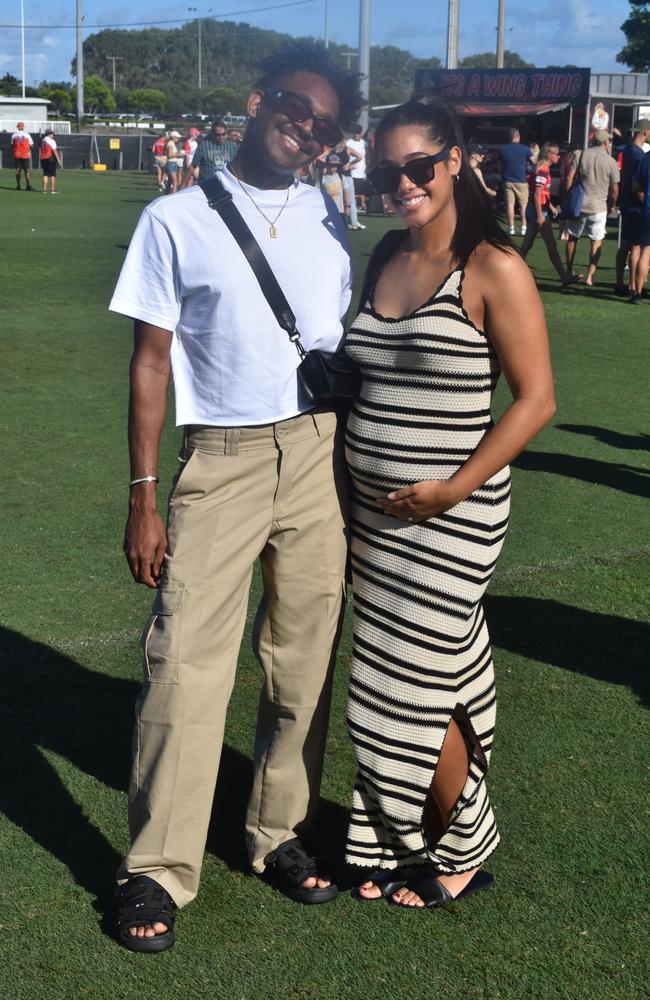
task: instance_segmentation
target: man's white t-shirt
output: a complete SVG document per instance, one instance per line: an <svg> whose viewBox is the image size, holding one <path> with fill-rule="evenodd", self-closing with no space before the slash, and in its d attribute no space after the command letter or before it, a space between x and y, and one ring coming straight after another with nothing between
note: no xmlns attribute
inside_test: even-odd
<svg viewBox="0 0 650 1000"><path fill-rule="evenodd" d="M362 158L352 165L350 173L353 178L366 178L366 142L362 139L357 140L351 139L346 140L346 147L350 148Z"/></svg>
<svg viewBox="0 0 650 1000"><path fill-rule="evenodd" d="M222 426L260 425L289 418L314 407L300 392L296 372L299 361L298 351L276 320L243 253L217 212L210 208L201 187L195 187L157 199L145 209L136 228L109 309L173 332L171 355L175 391L176 423ZM293 311L304 348L335 351L343 337L343 321L350 302L352 277L345 225L330 198L318 190L295 180L284 209L287 190L263 190L244 185L269 220L277 219L278 237L270 238L270 226L227 168L218 174L263 251Z"/></svg>

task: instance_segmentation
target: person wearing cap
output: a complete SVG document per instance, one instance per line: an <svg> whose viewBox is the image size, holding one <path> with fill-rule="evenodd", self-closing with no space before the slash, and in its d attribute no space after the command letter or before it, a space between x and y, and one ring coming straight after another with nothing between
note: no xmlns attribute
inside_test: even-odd
<svg viewBox="0 0 650 1000"><path fill-rule="evenodd" d="M350 212L349 194L345 191L340 173L341 159L337 152L330 152L325 159L325 166L320 186L322 190L326 192L333 201L342 217L343 221L346 222Z"/></svg>
<svg viewBox="0 0 650 1000"><path fill-rule="evenodd" d="M183 156L177 145L177 140L181 139L180 133L173 129L169 134L166 149L167 161L165 167L168 179L167 194L175 193L179 188L179 183L182 179L182 171L184 160Z"/></svg>
<svg viewBox="0 0 650 1000"><path fill-rule="evenodd" d="M645 156L644 145L650 139L650 118L641 118L634 124L632 140L624 147L622 155L621 184L619 205L621 213L621 238L616 260L616 275L615 294L623 296L629 293L631 301L640 291L636 286L636 274L640 253L640 226L643 207L634 186L638 179L640 168ZM630 279L629 289L625 284L624 279L625 267L629 259Z"/></svg>
<svg viewBox="0 0 650 1000"><path fill-rule="evenodd" d="M191 187L195 180L195 176L196 172L192 166L192 160L198 146L198 141L201 134L198 128L193 127L189 129L187 136L183 144L184 161L185 171L185 178L182 185L184 188Z"/></svg>
<svg viewBox="0 0 650 1000"><path fill-rule="evenodd" d="M484 147L478 144L472 144L469 149L469 165L475 174L480 185L487 195L491 198L496 198L498 192L488 186L484 178L481 168L485 155Z"/></svg>
<svg viewBox="0 0 650 1000"><path fill-rule="evenodd" d="M198 180L208 180L215 172L224 170L226 164L235 158L238 150L237 144L228 137L226 126L222 119L213 121L209 134L200 140L192 160L192 168L198 168Z"/></svg>
<svg viewBox="0 0 650 1000"><path fill-rule="evenodd" d="M599 130L594 133L591 147L580 153L575 154L566 175L565 190L569 191L578 170L584 190L584 197L580 218L568 220L566 252L567 270L573 274L573 264L578 240L584 232L590 241L590 254L586 285L592 286L606 232L608 202L610 198L612 209L616 206L619 192L620 172L617 164L611 154L611 134L604 130Z"/></svg>
<svg viewBox="0 0 650 1000"><path fill-rule="evenodd" d="M16 176L16 188L21 191L20 177L21 171L25 173L26 190L30 191L33 190L31 184L31 149L33 145L33 141L31 135L25 129L24 122L18 122L16 130L12 135L12 144Z"/></svg>
<svg viewBox="0 0 650 1000"><path fill-rule="evenodd" d="M54 138L54 130L50 128L46 130L39 144L39 156L43 179L43 186L42 193L58 194L56 187L56 178L57 166L62 168L62 163L56 141Z"/></svg>

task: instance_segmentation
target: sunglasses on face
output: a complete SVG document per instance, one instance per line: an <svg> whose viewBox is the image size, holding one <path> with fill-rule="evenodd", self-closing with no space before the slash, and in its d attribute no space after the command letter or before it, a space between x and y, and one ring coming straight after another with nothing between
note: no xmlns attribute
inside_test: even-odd
<svg viewBox="0 0 650 1000"><path fill-rule="evenodd" d="M278 89L268 89L264 92L263 103L275 112L285 116L291 123L301 123L309 120L313 121L312 132L313 137L320 146L335 146L342 140L342 132L334 123L323 117L316 114L310 106L298 95L291 91Z"/></svg>
<svg viewBox="0 0 650 1000"><path fill-rule="evenodd" d="M443 150L433 155L419 157L408 162L402 166L381 166L374 169L368 174L368 178L379 194L395 194L399 187L402 175L406 176L415 186L421 186L430 182L435 178L435 164L448 159L450 150Z"/></svg>

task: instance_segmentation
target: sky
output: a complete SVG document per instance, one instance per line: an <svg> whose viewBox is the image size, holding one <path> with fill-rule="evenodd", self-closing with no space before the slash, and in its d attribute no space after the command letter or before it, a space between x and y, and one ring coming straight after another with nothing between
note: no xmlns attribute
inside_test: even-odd
<svg viewBox="0 0 650 1000"><path fill-rule="evenodd" d="M572 64L602 72L626 72L614 58L626 42L619 27L629 14L629 0L506 0L506 47L538 66ZM125 27L136 22L151 22L165 28L161 22L199 16L189 6L206 16L226 15L225 19L299 35L323 37L327 7L330 39L354 51L358 42L358 1L350 0L258 0L194 0L189 5L137 0L122 3L111 0L82 0L87 35L100 30L99 26ZM76 43L76 0L23 0L25 25L25 83L32 86L43 80L68 80ZM432 0L402 5L393 0L371 0L371 44L399 46L422 58L437 56L445 63L448 0ZM460 0L459 57L495 49L498 0ZM0 0L0 76L8 72L21 79L21 0Z"/></svg>

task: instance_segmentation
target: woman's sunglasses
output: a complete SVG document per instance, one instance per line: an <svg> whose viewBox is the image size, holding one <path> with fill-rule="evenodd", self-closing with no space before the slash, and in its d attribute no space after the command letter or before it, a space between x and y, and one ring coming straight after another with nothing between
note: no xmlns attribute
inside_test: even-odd
<svg viewBox="0 0 650 1000"><path fill-rule="evenodd" d="M450 150L442 150L434 155L419 157L409 161L402 166L385 166L377 167L368 174L368 179L379 194L395 194L399 187L402 174L406 176L415 186L422 186L432 181L435 177L435 164L448 159Z"/></svg>
<svg viewBox="0 0 650 1000"><path fill-rule="evenodd" d="M312 134L315 140L322 146L336 146L343 137L341 130L332 122L316 114L313 110L300 96L289 90L275 89L268 89L264 91L263 103L277 113L281 114L293 123L301 123L309 120L313 121Z"/></svg>

